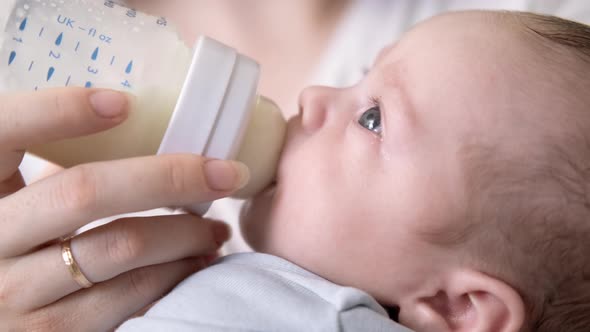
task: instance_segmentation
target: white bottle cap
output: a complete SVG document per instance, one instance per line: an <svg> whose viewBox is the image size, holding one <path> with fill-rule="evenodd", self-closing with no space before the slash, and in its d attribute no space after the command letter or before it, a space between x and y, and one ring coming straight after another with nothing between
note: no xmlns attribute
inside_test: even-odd
<svg viewBox="0 0 590 332"><path fill-rule="evenodd" d="M233 49L207 37L201 37L197 42L191 65L168 127L157 154L184 153L192 153L219 159L235 159L239 149L253 110L259 77L259 65L251 59L238 53ZM202 215L209 208L210 203L187 207L188 210Z"/></svg>

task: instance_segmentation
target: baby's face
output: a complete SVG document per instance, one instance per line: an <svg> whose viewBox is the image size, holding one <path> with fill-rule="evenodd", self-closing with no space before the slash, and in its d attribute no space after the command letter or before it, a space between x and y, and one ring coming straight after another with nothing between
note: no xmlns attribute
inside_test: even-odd
<svg viewBox="0 0 590 332"><path fill-rule="evenodd" d="M488 142L518 140L526 135L528 126L518 127L522 117L530 116L513 105L525 104L521 86L526 86L527 69L518 67L530 51L519 45L518 38L509 28L498 28L498 22L487 22L485 15L472 13L448 15L431 20L410 31L395 45L383 51L368 75L357 85L347 89L309 88L302 93L300 114L289 121L288 136L279 171L276 191L257 196L243 212L242 225L244 234L254 249L281 256L332 281L365 289L384 304L395 304L403 295L432 275L447 259L442 251L424 240L424 233L433 234L451 228L460 228L465 222L466 195L462 149L467 141L477 137Z"/></svg>

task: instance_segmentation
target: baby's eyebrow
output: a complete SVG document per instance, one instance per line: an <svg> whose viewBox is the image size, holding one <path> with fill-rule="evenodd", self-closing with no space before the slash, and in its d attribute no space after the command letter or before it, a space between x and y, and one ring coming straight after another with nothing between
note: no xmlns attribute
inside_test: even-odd
<svg viewBox="0 0 590 332"><path fill-rule="evenodd" d="M395 44L391 44L391 45L384 47L378 54L374 62L375 65L379 64L385 57L395 46Z"/></svg>
<svg viewBox="0 0 590 332"><path fill-rule="evenodd" d="M385 91L388 91L387 96L382 96L380 99L384 102L385 106L393 100L397 107L390 106L390 111L395 111L402 113L409 121L415 122L417 114L416 114L413 101L411 98L412 95L408 89L408 87L414 84L409 84L409 70L407 62L401 59L393 59L388 62L384 62L380 67L379 65L380 71L379 79L385 88ZM390 94L396 97L389 98Z"/></svg>

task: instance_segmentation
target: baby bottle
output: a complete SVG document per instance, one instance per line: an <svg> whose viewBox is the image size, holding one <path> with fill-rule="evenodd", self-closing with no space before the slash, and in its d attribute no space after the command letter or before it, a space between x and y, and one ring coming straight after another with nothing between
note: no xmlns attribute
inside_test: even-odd
<svg viewBox="0 0 590 332"><path fill-rule="evenodd" d="M251 182L235 196L246 197L259 192L272 182L287 126L276 105L271 101L256 94L260 68L253 60L210 38L201 37L192 49L186 46L165 18L146 15L112 1L84 0L10 0L8 10L0 10L0 87L0 92L31 90L53 87L71 86L109 88L127 92L137 96L128 118L121 126L101 133L32 147L29 151L46 159L66 167L88 162L167 153L194 153L213 158L241 160L250 168ZM208 208L208 204L189 207L192 212L203 213Z"/></svg>

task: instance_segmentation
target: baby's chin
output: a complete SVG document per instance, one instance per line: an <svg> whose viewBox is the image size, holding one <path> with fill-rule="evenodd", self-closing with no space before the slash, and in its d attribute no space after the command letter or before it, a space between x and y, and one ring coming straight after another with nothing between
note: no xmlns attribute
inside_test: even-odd
<svg viewBox="0 0 590 332"><path fill-rule="evenodd" d="M256 251L265 252L267 240L270 232L270 223L273 203L277 189L276 183L274 183L263 191L247 201L243 206L240 212L240 227L243 237L250 247Z"/></svg>

